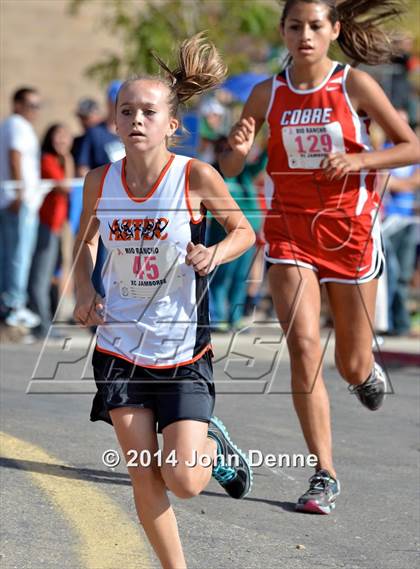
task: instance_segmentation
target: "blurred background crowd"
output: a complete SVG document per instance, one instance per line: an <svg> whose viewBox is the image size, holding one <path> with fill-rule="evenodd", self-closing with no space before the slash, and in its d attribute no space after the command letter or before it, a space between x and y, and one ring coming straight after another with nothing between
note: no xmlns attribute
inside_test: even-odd
<svg viewBox="0 0 420 569"><path fill-rule="evenodd" d="M0 326L9 331L9 337L24 344L38 341L57 333L50 327L53 320L70 318L73 299L71 272L73 243L81 212L83 179L88 170L123 157L124 149L115 131L114 114L116 96L125 73L109 66L101 77L104 94L75 93L73 105L63 116L63 121L48 121L48 107L43 103L53 95L46 93L41 83L21 84L17 81L9 94L9 109L3 109L0 127ZM380 188L384 190L381 214L387 268L380 280L376 326L378 334L413 335L420 333L418 299L420 280L420 169L418 165L381 173ZM275 318L264 276L262 224L265 210L264 185L267 134L264 130L258 137L246 168L238 177L226 179L226 184L256 232L257 240L254 248L235 261L219 267L210 280L211 319L213 332L224 333ZM218 168L217 159L227 142L227 136L253 86L281 68L286 55L278 41L267 50L258 52L246 71L234 72L214 94L196 101L181 117L185 129L174 152L196 157ZM419 129L420 60L415 35L401 30L395 37L395 56L389 64L365 69L378 80L398 110L414 129ZM210 246L223 238L224 230L211 216L208 221L207 242ZM372 142L376 149L391 144L377 126L372 126ZM100 271L106 253L100 247L94 278L95 286L100 290ZM324 324L330 325L327 302L323 306ZM146 62L140 70L148 70ZM71 3L75 9L80 2Z"/></svg>

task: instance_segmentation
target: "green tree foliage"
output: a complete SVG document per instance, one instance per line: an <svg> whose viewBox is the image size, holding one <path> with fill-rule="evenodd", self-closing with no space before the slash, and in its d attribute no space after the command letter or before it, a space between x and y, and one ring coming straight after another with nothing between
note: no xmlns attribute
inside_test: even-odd
<svg viewBox="0 0 420 569"><path fill-rule="evenodd" d="M121 40L121 53L112 53L86 70L88 74L104 83L117 77L124 78L132 74L156 72L157 66L149 52L154 51L167 61L172 62L173 48L186 38L200 31L206 30L210 39L216 44L229 68L231 74L249 70L260 63L260 70L273 72L278 68L281 43L279 31L279 24L282 2L278 0L101 0L104 10L103 25L115 36ZM407 8L406 15L399 20L386 23L389 30L409 31L415 40L415 51L420 52L419 38L420 0L400 0ZM69 0L70 11L76 15L83 16L83 5L96 0ZM333 45L331 55L340 59L345 59L338 47Z"/></svg>
<svg viewBox="0 0 420 569"><path fill-rule="evenodd" d="M278 23L280 16L280 5L273 0L108 0L105 6L104 25L115 35L121 39L122 50L120 54L112 54L87 69L88 74L104 82L116 77L125 77L134 73L152 73L156 71L156 64L150 56L151 51L158 53L163 60L172 61L174 46L199 31L206 30L209 38L216 44L229 68L230 73L237 73L249 69L251 61L266 60L270 45L279 43ZM93 0L71 0L70 7L72 14L82 14L84 4Z"/></svg>
<svg viewBox="0 0 420 569"><path fill-rule="evenodd" d="M407 9L406 14L403 18L398 28L408 32L413 36L415 45L415 50L418 55L420 54L420 0L406 0Z"/></svg>

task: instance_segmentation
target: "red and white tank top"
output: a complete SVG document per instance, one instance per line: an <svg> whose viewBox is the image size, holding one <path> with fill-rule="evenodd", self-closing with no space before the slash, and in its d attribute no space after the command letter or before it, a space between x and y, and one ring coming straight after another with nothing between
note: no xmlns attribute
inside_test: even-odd
<svg viewBox="0 0 420 569"><path fill-rule="evenodd" d="M208 311L207 280L185 264L187 242L204 243L206 216L192 211L188 197L189 172L192 159L172 154L154 186L145 197L139 198L133 196L125 180L125 158L108 166L103 181L101 194L97 204L96 216L100 223L100 235L109 254L103 270L103 282L105 290L105 325L97 327L97 349L123 358L140 366L164 368L187 364L199 358L210 346Z"/></svg>
<svg viewBox="0 0 420 569"><path fill-rule="evenodd" d="M346 80L350 67L333 61L331 69L322 84L313 89L301 90L294 88L290 80L288 68L273 78L271 97L266 117L269 126L268 159L267 169L268 177L266 190L269 207L274 210L292 213L317 213L321 210L339 208L354 217L372 210L373 205L379 203L378 197L374 191L375 171L351 173L345 180L328 181L320 168L322 160L331 152L358 153L370 149L369 132L369 118L359 116L353 106L346 90Z"/></svg>

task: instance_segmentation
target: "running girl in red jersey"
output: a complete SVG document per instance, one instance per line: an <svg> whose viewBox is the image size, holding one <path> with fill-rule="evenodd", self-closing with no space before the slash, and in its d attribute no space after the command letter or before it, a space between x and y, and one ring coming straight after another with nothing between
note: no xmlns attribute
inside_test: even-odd
<svg viewBox="0 0 420 569"><path fill-rule="evenodd" d="M254 243L254 232L231 196L220 175L206 163L171 153L166 145L179 126L177 111L180 104L220 83L226 71L214 46L197 35L181 45L177 70L171 71L157 57L166 77L147 76L128 80L121 86L116 103L116 126L126 151L126 158L91 171L86 178L80 229L75 248L76 319L85 326L97 325L97 342L93 357L94 374L98 390L92 405L91 420L102 420L112 424L124 454L131 462L129 469L139 519L163 567L170 569L183 569L186 565L175 518L166 490L183 499L198 495L206 487L212 474L231 497L242 498L250 491L252 474L245 456L231 441L222 423L212 415L215 397L212 369L207 296L207 274L217 266L239 256ZM109 254L103 273L106 295L103 299L95 293L91 279L99 233ZM204 244L206 209L226 228L227 237L216 246L207 248ZM163 449L159 455L156 426L163 436Z"/></svg>
<svg viewBox="0 0 420 569"><path fill-rule="evenodd" d="M319 457L316 472L310 479L310 489L297 501L297 510L326 514L331 512L340 489L333 463L329 402L321 371L322 349L320 334L320 283L325 283L333 316L336 340L336 363L338 371L365 406L373 411L381 406L386 389L385 374L372 355L372 332L377 284L383 261L377 217L379 197L374 188L375 170L397 167L420 161L419 144L414 134L393 107L379 86L368 74L330 59L327 54L332 41L337 40L344 53L355 61L375 64L388 59L391 43L378 26L384 20L401 12L400 2L389 0L347 0L340 2L329 0L286 0L281 19L281 33L290 54L290 64L278 75L257 85L245 105L241 119L233 128L229 138L231 149L219 161L225 176L235 176L241 171L256 134L266 120L269 128L268 156L269 208L264 227L269 282L277 314L286 337L290 356L293 400L309 451ZM394 147L376 153L370 149L368 136L370 118L375 120L394 143Z"/></svg>

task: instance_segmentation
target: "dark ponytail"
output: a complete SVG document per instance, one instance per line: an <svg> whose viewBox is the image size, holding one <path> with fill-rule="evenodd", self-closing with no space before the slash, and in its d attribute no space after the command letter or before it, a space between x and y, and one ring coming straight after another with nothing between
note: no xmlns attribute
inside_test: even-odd
<svg viewBox="0 0 420 569"><path fill-rule="evenodd" d="M286 0L280 22L283 27L290 9L299 2L322 4L329 8L329 18L333 26L338 20L341 25L341 31L337 41L341 49L353 62L364 63L374 65L388 61L393 53L391 37L381 27L383 23L404 13L406 4L400 0L293 0Z"/></svg>
<svg viewBox="0 0 420 569"><path fill-rule="evenodd" d="M354 61L374 65L389 61L393 53L393 48L391 38L381 26L384 22L401 15L404 11L404 5L399 0L344 0L337 5L338 18L341 23L341 31L337 41L344 53Z"/></svg>
<svg viewBox="0 0 420 569"><path fill-rule="evenodd" d="M41 144L41 155L46 153L50 154L57 155L57 151L54 147L53 140L56 131L66 127L60 123L55 123L48 127Z"/></svg>

